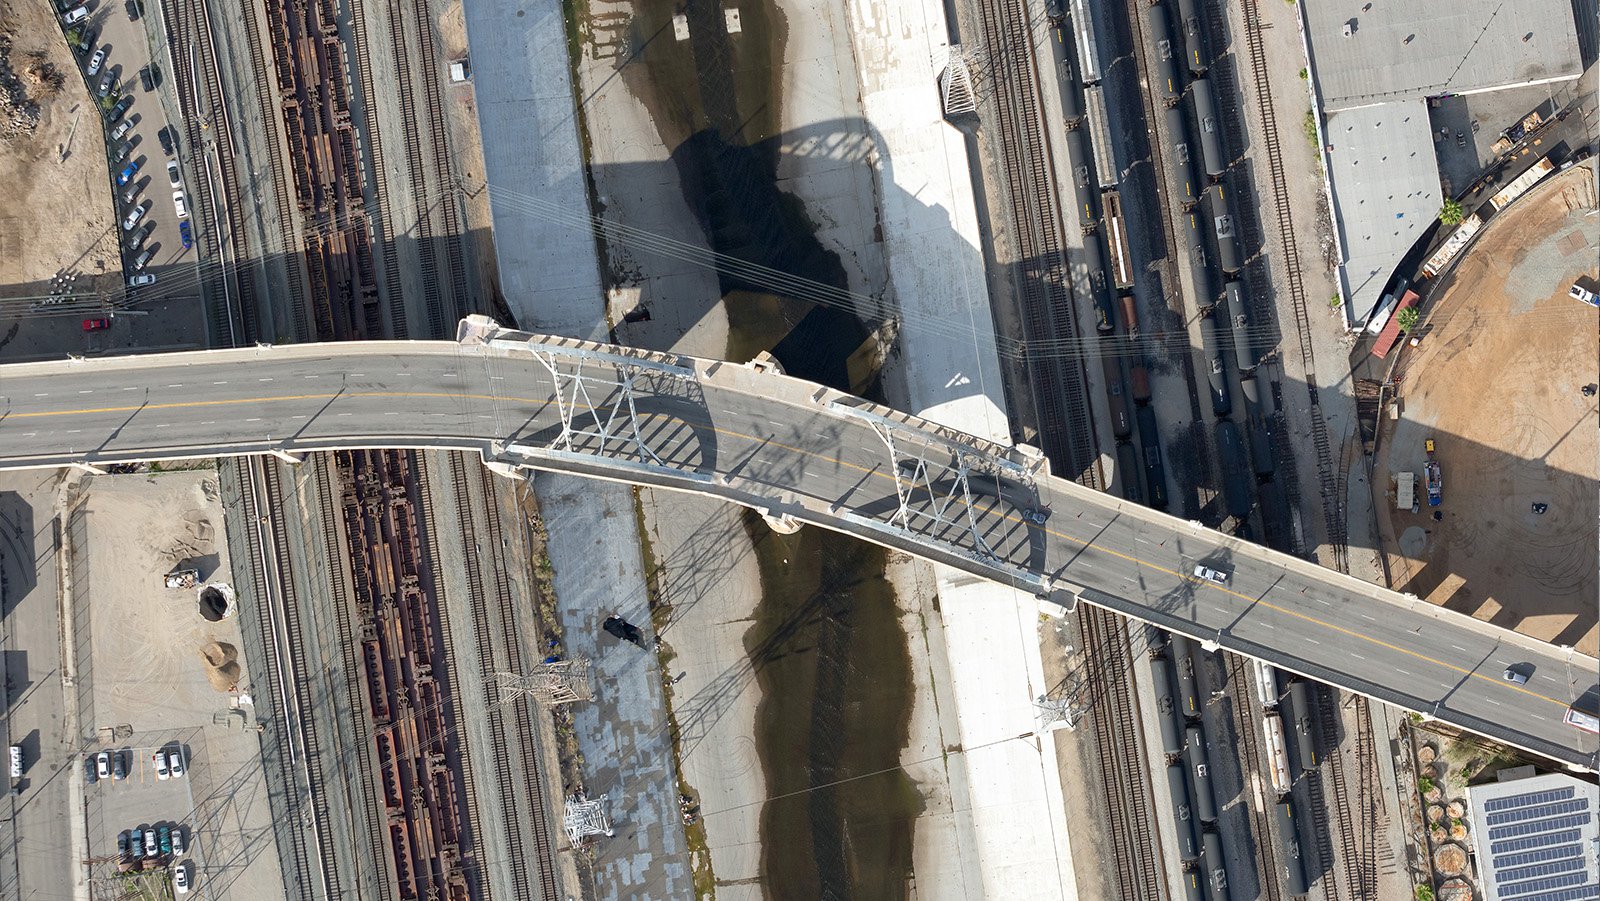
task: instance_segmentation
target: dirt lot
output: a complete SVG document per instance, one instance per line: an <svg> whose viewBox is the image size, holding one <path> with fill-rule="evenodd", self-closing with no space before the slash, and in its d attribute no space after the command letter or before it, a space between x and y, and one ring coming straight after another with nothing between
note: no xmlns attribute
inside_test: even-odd
<svg viewBox="0 0 1600 901"><path fill-rule="evenodd" d="M50 0L19 0L0 4L0 184L6 185L6 202L0 206L0 319L21 314L12 298L48 294L48 280L62 270L81 274L73 287L82 293L109 292L118 289L121 276L103 134L99 114L53 15Z"/></svg>
<svg viewBox="0 0 1600 901"><path fill-rule="evenodd" d="M1588 167L1576 167L1548 181L1488 225L1428 315L1423 343L1402 360L1402 418L1388 423L1375 484L1388 489L1390 497L1377 499L1391 573L1396 587L1473 616L1594 655L1597 648L1597 462L1596 398L1581 394L1581 386L1600 382L1596 352L1597 310L1566 296L1575 276L1596 274L1595 177ZM1427 437L1434 437L1443 471L1442 519L1435 522L1421 486ZM1393 495L1395 472L1417 472L1422 513L1396 512ZM1538 503L1549 505L1543 516L1532 511Z"/></svg>

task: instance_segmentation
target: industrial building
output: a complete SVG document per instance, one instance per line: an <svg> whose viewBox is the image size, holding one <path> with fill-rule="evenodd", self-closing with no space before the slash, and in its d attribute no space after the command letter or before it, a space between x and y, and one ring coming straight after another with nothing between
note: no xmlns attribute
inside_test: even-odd
<svg viewBox="0 0 1600 901"><path fill-rule="evenodd" d="M1378 305L1395 267L1434 221L1451 188L1441 185L1440 157L1446 153L1472 153L1479 141L1476 125L1440 129L1434 117L1442 99L1544 85L1549 95L1581 76L1581 62L1573 12L1569 0L1528 0L1510 7L1499 0L1460 0L1447 4L1393 4L1344 0L1299 4L1315 116L1320 129L1322 158L1339 251L1339 285L1348 327L1357 327ZM1495 123L1490 132L1512 123Z"/></svg>
<svg viewBox="0 0 1600 901"><path fill-rule="evenodd" d="M1600 805L1600 789L1595 784L1563 774L1534 775L1532 766L1501 770L1498 781L1468 788L1480 897L1486 901L1510 899L1582 899L1600 897Z"/></svg>

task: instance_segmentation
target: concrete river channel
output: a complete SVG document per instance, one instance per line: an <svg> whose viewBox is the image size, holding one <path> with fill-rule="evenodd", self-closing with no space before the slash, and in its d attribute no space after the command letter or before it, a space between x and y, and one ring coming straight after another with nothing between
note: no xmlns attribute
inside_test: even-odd
<svg viewBox="0 0 1600 901"><path fill-rule="evenodd" d="M899 622L894 591L885 576L886 550L810 526L793 535L776 535L751 513L745 518L759 563L763 593L744 641L760 687L756 740L768 797L761 814L762 876L776 898L891 898L904 896L911 868L912 832L924 803L914 783L899 768L913 699L907 638ZM849 287L844 267L819 241L800 201L777 188L782 55L788 26L782 11L770 2L741 3L742 35L736 46L728 40L718 3L645 0L635 3L628 61L620 70L625 85L649 110L708 243L717 252L845 293ZM724 270L719 283L730 326L725 358L741 362L769 349L789 374L880 400L876 369L859 362L874 355L859 353L879 323L861 322L848 308L822 304ZM672 16L681 10L688 18L690 40L674 41Z"/></svg>

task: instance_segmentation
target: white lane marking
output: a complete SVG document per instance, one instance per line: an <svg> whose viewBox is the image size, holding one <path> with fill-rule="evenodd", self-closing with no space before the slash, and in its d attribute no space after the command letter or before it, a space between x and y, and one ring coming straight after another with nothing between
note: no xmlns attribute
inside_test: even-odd
<svg viewBox="0 0 1600 901"><path fill-rule="evenodd" d="M1497 706L1503 706L1500 702L1495 700L1491 698L1485 698L1488 702Z"/></svg>
<svg viewBox="0 0 1600 901"><path fill-rule="evenodd" d="M206 421L201 424L204 425L211 425L215 424L215 421Z"/></svg>
<svg viewBox="0 0 1600 901"><path fill-rule="evenodd" d="M169 424L164 423L160 424L156 424L154 428L165 428L169 427Z"/></svg>
<svg viewBox="0 0 1600 901"><path fill-rule="evenodd" d="M1275 626L1270 623L1264 623L1259 624L1270 629L1275 629Z"/></svg>
<svg viewBox="0 0 1600 901"><path fill-rule="evenodd" d="M346 417L352 414L348 412L342 412L342 413L335 414L340 417Z"/></svg>
<svg viewBox="0 0 1600 901"><path fill-rule="evenodd" d="M1451 646L1458 651L1466 652L1467 649L1458 645L1451 644Z"/></svg>
<svg viewBox="0 0 1600 901"><path fill-rule="evenodd" d="M1396 672L1408 676L1413 674L1408 671L1401 669L1396 668Z"/></svg>
<svg viewBox="0 0 1600 901"><path fill-rule="evenodd" d="M458 374L454 372L444 372L441 377L446 378L454 378L458 377Z"/></svg>
<svg viewBox="0 0 1600 901"><path fill-rule="evenodd" d="M491 380L504 380L505 377L497 376L490 376Z"/></svg>
<svg viewBox="0 0 1600 901"><path fill-rule="evenodd" d="M259 418L250 418L244 421L251 422L258 422L262 420Z"/></svg>
<svg viewBox="0 0 1600 901"><path fill-rule="evenodd" d="M311 374L313 375L306 375L302 377L305 379L314 379L319 378L319 375Z"/></svg>
<svg viewBox="0 0 1600 901"><path fill-rule="evenodd" d="M1357 659L1366 660L1364 659L1368 659L1362 655L1351 653L1351 656Z"/></svg>
<svg viewBox="0 0 1600 901"><path fill-rule="evenodd" d="M258 378L258 382L269 382L275 380L271 377L262 377Z"/></svg>
<svg viewBox="0 0 1600 901"><path fill-rule="evenodd" d="M1542 721L1547 721L1545 717L1537 714L1529 713L1527 714L1533 718L1538 719Z"/></svg>
<svg viewBox="0 0 1600 901"><path fill-rule="evenodd" d="M1305 637L1305 641L1315 644L1321 644L1321 642L1313 638Z"/></svg>
<svg viewBox="0 0 1600 901"><path fill-rule="evenodd" d="M74 429L70 430L66 430L66 433L71 434L81 433L82 429Z"/></svg>
<svg viewBox="0 0 1600 901"><path fill-rule="evenodd" d="M353 377L364 377L365 373L352 372L348 374Z"/></svg>
<svg viewBox="0 0 1600 901"><path fill-rule="evenodd" d="M1332 607L1331 603L1323 599L1319 598L1314 598L1316 601L1326 607Z"/></svg>
<svg viewBox="0 0 1600 901"><path fill-rule="evenodd" d="M179 388L184 387L180 384L174 384L170 385L166 385L165 388Z"/></svg>
<svg viewBox="0 0 1600 901"><path fill-rule="evenodd" d="M226 381L217 381L212 383L215 386L225 385L229 383Z"/></svg>
<svg viewBox="0 0 1600 901"><path fill-rule="evenodd" d="M128 386L121 389L124 391L132 391L139 390L139 386Z"/></svg>
<svg viewBox="0 0 1600 901"><path fill-rule="evenodd" d="M1370 621L1377 622L1376 618L1365 613L1360 614L1361 617Z"/></svg>
<svg viewBox="0 0 1600 901"><path fill-rule="evenodd" d="M92 393L94 389L83 389L78 391L79 395L84 394Z"/></svg>

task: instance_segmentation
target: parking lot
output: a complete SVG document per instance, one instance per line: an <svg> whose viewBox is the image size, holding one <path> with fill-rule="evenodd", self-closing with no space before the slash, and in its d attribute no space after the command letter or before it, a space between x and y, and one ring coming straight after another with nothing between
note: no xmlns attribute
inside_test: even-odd
<svg viewBox="0 0 1600 901"><path fill-rule="evenodd" d="M88 783L88 771L100 751L121 751L127 768L124 780L98 778L83 787L92 880L117 878L120 832L146 829L158 832L157 854L130 855L157 871L148 879L171 881L166 862L185 861L192 888L187 898L254 900L283 897L247 673L236 619L212 621L202 614L197 587L166 588L162 576L177 569L195 569L200 584L232 581L214 469L92 477L81 520L69 527L88 552L74 563L79 708L88 742L76 775ZM151 755L159 750L179 753L184 775L162 779ZM162 852L158 837L162 826L181 837L184 854Z"/></svg>

